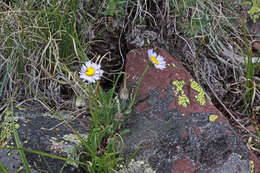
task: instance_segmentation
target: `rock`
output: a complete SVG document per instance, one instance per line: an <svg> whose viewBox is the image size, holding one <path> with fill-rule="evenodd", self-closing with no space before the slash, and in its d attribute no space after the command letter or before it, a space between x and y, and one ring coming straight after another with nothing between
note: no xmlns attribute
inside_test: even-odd
<svg viewBox="0 0 260 173"><path fill-rule="evenodd" d="M252 44L252 49L258 51L260 51L260 41L254 41Z"/></svg>
<svg viewBox="0 0 260 173"><path fill-rule="evenodd" d="M35 150L42 152L48 153L59 156L65 158L69 158L73 160L77 160L78 155L75 150L75 146L80 143L76 136L74 135L72 131L62 120L58 118L58 116L51 113L36 112L22 111L15 111L15 122L18 128L17 129L23 148ZM31 171L36 173L41 172L59 172L64 165L63 173L79 173L83 171L75 164L70 163L66 166L64 161L43 156L29 152L25 152L26 157L31 167ZM19 172L24 173L23 165L20 156L16 150L9 150L5 148L0 150L0 162L7 168L9 172L17 172L17 170L22 169ZM86 138L87 131L86 128L80 120L68 114L61 113L74 129L78 131L82 136ZM16 146L13 139L6 145L11 146Z"/></svg>
<svg viewBox="0 0 260 173"><path fill-rule="evenodd" d="M255 173L260 172L259 160L256 157L246 146L232 128L225 117L221 113L211 102L197 82L192 77L180 64L176 59L163 49L156 48L155 51L164 57L167 63L167 67L164 71L154 68L150 68L143 80L137 98L137 102L126 126L130 131L124 138L124 151L126 159L134 159L130 162L142 163L146 167L151 167L154 172L161 173L178 173L185 172L190 173L194 172L201 173ZM130 91L136 87L138 79L144 70L147 64L147 48L130 51L127 56L125 69L128 74L127 85Z"/></svg>
<svg viewBox="0 0 260 173"><path fill-rule="evenodd" d="M9 172L17 172L17 169L18 171L21 166L22 168L22 161L19 156L18 151L14 150L10 150L3 148L1 149L0 150L0 162L7 168Z"/></svg>

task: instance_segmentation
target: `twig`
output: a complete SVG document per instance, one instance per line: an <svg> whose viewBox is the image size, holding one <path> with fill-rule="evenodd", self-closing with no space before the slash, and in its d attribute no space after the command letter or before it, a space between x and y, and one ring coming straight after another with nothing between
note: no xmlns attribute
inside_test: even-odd
<svg viewBox="0 0 260 173"><path fill-rule="evenodd" d="M227 108L223 102L222 102L214 91L209 82L208 83L208 79L204 76L204 78L207 84L211 91L214 95L215 97L221 105L227 112L238 125L239 125L245 130L252 136L256 138L256 139L260 141L260 138L251 132L242 124L237 120L234 116Z"/></svg>
<svg viewBox="0 0 260 173"><path fill-rule="evenodd" d="M196 55L194 51L191 47L187 40L178 34L176 27L177 23L176 25L176 17L173 19L175 19L174 22L175 23L174 26L175 34L183 40L185 41L189 48L191 52L193 57L195 57L195 55Z"/></svg>
<svg viewBox="0 0 260 173"><path fill-rule="evenodd" d="M62 122L61 122L57 124L51 128L48 129L48 128L41 127L41 130L48 131L50 131L61 125L65 123L63 120ZM76 116L70 121L67 122L71 122L78 118L83 112L80 113Z"/></svg>

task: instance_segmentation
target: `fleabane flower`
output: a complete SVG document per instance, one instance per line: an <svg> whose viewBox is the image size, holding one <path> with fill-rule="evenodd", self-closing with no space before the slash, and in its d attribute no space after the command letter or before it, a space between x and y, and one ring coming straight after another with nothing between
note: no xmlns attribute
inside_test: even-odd
<svg viewBox="0 0 260 173"><path fill-rule="evenodd" d="M103 72L105 71L101 70L101 65L90 61L88 61L84 64L83 64L79 73L80 77L83 81L83 82L88 81L89 83L93 83L98 80L100 79L103 74Z"/></svg>
<svg viewBox="0 0 260 173"><path fill-rule="evenodd" d="M149 49L148 52L148 56L150 61L154 64L155 68L163 70L165 67L166 69L166 63L163 57L164 56L159 55L151 49Z"/></svg>

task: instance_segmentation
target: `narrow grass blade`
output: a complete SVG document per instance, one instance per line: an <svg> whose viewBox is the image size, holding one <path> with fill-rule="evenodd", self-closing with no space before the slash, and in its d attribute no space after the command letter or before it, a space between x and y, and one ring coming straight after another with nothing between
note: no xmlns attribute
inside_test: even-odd
<svg viewBox="0 0 260 173"><path fill-rule="evenodd" d="M72 162L77 164L81 164L87 166L88 166L88 164L83 162L80 162L75 160L69 159L55 155L52 154L39 151L25 148L19 147L21 148L15 147L7 147L5 148L12 149L22 151L24 151L40 155L48 157L55 159L57 159L65 161Z"/></svg>
<svg viewBox="0 0 260 173"><path fill-rule="evenodd" d="M18 133L15 127L13 114L12 116L12 127L15 139L16 145L18 148L22 146L21 143ZM23 163L25 167L25 169L27 173L31 173L31 171L29 167L29 164L23 151L21 150L19 150L19 153L21 157Z"/></svg>
<svg viewBox="0 0 260 173"><path fill-rule="evenodd" d="M3 173L9 173L6 167L0 162L0 169L2 172Z"/></svg>

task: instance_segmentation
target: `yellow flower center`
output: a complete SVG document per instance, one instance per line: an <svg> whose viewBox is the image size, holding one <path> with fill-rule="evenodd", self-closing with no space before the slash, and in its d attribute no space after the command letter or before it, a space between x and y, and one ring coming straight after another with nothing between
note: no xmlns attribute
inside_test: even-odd
<svg viewBox="0 0 260 173"><path fill-rule="evenodd" d="M95 69L92 67L88 67L86 70L85 74L88 76L93 76L95 73Z"/></svg>
<svg viewBox="0 0 260 173"><path fill-rule="evenodd" d="M151 56L151 61L155 63L157 66L159 63L156 57L155 56Z"/></svg>

